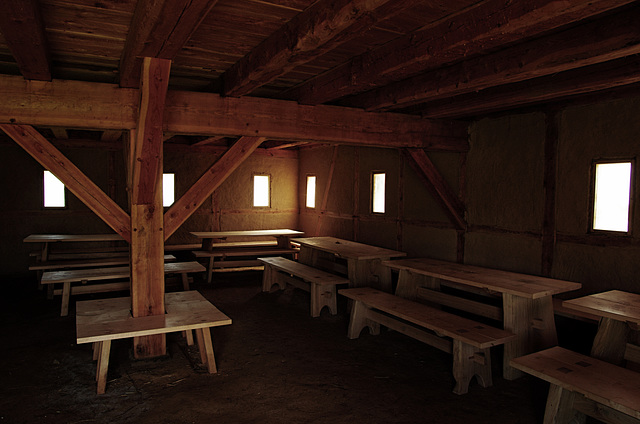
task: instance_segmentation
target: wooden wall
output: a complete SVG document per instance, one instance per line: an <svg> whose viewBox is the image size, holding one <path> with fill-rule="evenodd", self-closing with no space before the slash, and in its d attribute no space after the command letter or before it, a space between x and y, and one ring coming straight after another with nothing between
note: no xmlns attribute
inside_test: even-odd
<svg viewBox="0 0 640 424"><path fill-rule="evenodd" d="M297 184L298 160L296 152L276 154L255 153L242 164L187 221L167 242L177 244L198 242L188 231L203 231L270 228L296 228L298 224ZM28 269L28 252L37 250L40 246L24 244L22 240L28 235L35 233L108 233L113 232L73 195L67 191L67 208L60 210L44 210L42 203L42 166L15 144L3 142L0 146L0 191L3 197L0 213L0 255L3 264L0 275L5 277L30 275ZM118 202L123 209L128 210L123 154L122 150L79 148L59 149L102 189ZM164 171L176 173L176 199L212 165L221 154L203 151L189 153L183 149L167 148L164 155ZM272 178L272 205L269 209L251 207L252 177L254 173L270 174Z"/></svg>
<svg viewBox="0 0 640 424"><path fill-rule="evenodd" d="M304 187L306 175L313 174L318 176L317 207L314 211L301 206L300 229L310 234L334 235L405 251L412 257L427 256L454 261L461 251L466 263L578 281L583 284L582 292L589 293L613 288L640 291L640 208L635 208L632 225L635 230L631 237L600 237L588 234L589 200L592 161L597 158L638 157L640 153L640 98L609 101L590 105L566 107L557 111L521 113L483 119L470 124L470 149L467 154L430 152L429 156L454 192L458 193L466 202L468 229L460 236L404 156L394 149L339 147L335 162L333 147L305 149L300 152L300 188ZM383 217L370 214L370 175L372 171L387 171L387 212ZM548 161L556 157L557 173L549 182L556 190L556 195L549 197L545 188L545 173L549 179ZM557 239L544 255L543 236L545 229L551 229L551 240ZM332 181L326 206L322 209L322 201L329 177ZM545 227L545 212L555 218L555 225ZM549 131L549 116L555 117L556 131ZM640 172L636 172L635 188L640 188ZM637 205L640 192L636 189L634 200ZM556 143L547 143L549 137L556 137ZM302 188L299 201L304 201Z"/></svg>

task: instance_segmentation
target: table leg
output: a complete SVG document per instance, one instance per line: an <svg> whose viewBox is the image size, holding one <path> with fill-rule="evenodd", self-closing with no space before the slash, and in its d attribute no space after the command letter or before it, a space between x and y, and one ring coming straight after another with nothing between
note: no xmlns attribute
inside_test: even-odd
<svg viewBox="0 0 640 424"><path fill-rule="evenodd" d="M523 375L523 373L510 366L511 359L515 358L543 349L557 345L557 335L555 325L552 300L551 296L535 299L528 299L505 293L503 299L504 329L512 332L517 335L515 339L506 343L504 349L503 375L505 379L512 380Z"/></svg>
<svg viewBox="0 0 640 424"><path fill-rule="evenodd" d="M314 267L317 267L317 260L318 258L317 251L305 245L301 245L300 250L298 254L298 260L300 263Z"/></svg>
<svg viewBox="0 0 640 424"><path fill-rule="evenodd" d="M207 327L205 328L196 329L196 335L197 335L200 353L203 364L207 366L209 373L217 373L217 367L216 367L214 354L211 337L210 328Z"/></svg>
<svg viewBox="0 0 640 424"><path fill-rule="evenodd" d="M433 277L414 273L406 269L400 269L395 294L400 297L414 301L418 299L418 287L425 287L433 290L440 291L440 283L438 279Z"/></svg>
<svg viewBox="0 0 640 424"><path fill-rule="evenodd" d="M350 281L350 287L372 287L388 293L392 292L391 272L390 268L382 265L382 259L360 260L352 259L348 259L348 277Z"/></svg>
<svg viewBox="0 0 640 424"><path fill-rule="evenodd" d="M98 348L99 352L98 355L97 374L96 372L97 380L97 394L104 394L106 389L106 384L108 368L111 340L105 340L98 343Z"/></svg>
<svg viewBox="0 0 640 424"><path fill-rule="evenodd" d="M626 347L630 334L630 329L627 323L619 321L606 317L601 317L596 335L593 344L591 352L591 356L617 365L622 365L624 361L624 355Z"/></svg>
<svg viewBox="0 0 640 424"><path fill-rule="evenodd" d="M212 278L214 263L214 257L212 256L210 256L207 269L207 283L210 284L212 283Z"/></svg>
<svg viewBox="0 0 640 424"><path fill-rule="evenodd" d="M290 244L290 237L288 236L277 236L276 239L278 248L287 249L291 247Z"/></svg>
<svg viewBox="0 0 640 424"><path fill-rule="evenodd" d="M184 291L189 291L190 289L187 272L179 274L181 275L181 279Z"/></svg>
<svg viewBox="0 0 640 424"><path fill-rule="evenodd" d="M61 312L61 316L67 316L68 314L69 303L71 287L71 283L70 282L66 282L64 283L63 284L62 299Z"/></svg>

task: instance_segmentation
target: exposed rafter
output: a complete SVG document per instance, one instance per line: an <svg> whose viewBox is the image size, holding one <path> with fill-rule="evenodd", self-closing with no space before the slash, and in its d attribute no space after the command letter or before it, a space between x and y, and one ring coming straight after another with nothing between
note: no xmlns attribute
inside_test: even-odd
<svg viewBox="0 0 640 424"><path fill-rule="evenodd" d="M299 65L307 62L333 49L352 38L357 36L377 22L420 2L416 0L320 0L295 17L250 52L223 74L223 93L228 96L238 96L249 94L252 90L273 80Z"/></svg>
<svg viewBox="0 0 640 424"><path fill-rule="evenodd" d="M40 10L37 0L4 0L1 5L2 9L0 13L0 29L17 63L21 73L25 79L50 81L52 79L51 72L51 62L50 53Z"/></svg>
<svg viewBox="0 0 640 424"><path fill-rule="evenodd" d="M427 101L439 99L481 90L486 88L554 74L615 59L640 53L640 9L622 13L540 38L491 54L479 57L448 67L429 72L361 94L350 99L346 104L370 110L388 110L401 108Z"/></svg>
<svg viewBox="0 0 640 424"><path fill-rule="evenodd" d="M580 0L541 0L506 2L502 0L488 0L479 3L459 13L415 33L410 34L354 58L344 64L329 71L282 95L283 98L294 99L305 104L320 104L412 76L422 71L433 69L485 52L500 46L535 36L629 3L631 0L599 0L587 2Z"/></svg>
<svg viewBox="0 0 640 424"><path fill-rule="evenodd" d="M604 90L609 90L628 85L640 83L640 57L635 56L565 72L555 75L487 89L482 91L433 102L420 106L423 115L434 118L460 118L537 104L564 99L574 96Z"/></svg>
<svg viewBox="0 0 640 424"><path fill-rule="evenodd" d="M120 87L138 87L140 76L142 57L154 57L166 59L172 59L176 56L210 10L216 4L217 0L138 0L120 62Z"/></svg>

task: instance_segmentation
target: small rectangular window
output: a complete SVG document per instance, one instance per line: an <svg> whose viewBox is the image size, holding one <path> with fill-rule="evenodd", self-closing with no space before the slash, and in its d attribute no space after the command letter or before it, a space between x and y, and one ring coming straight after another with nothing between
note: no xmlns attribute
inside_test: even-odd
<svg viewBox="0 0 640 424"><path fill-rule="evenodd" d="M306 191L306 208L315 208L316 186L316 176L310 175L307 176Z"/></svg>
<svg viewBox="0 0 640 424"><path fill-rule="evenodd" d="M174 203L175 199L175 174L171 173L163 173L163 207L169 207Z"/></svg>
<svg viewBox="0 0 640 424"><path fill-rule="evenodd" d="M593 218L592 229L597 230L623 232L629 232L630 201L631 197L632 162L629 161L625 162L603 162L595 164L595 176L593 196Z"/></svg>
<svg viewBox="0 0 640 424"><path fill-rule="evenodd" d="M270 177L267 175L254 175L253 188L253 207L270 207L270 202L269 183Z"/></svg>
<svg viewBox="0 0 640 424"><path fill-rule="evenodd" d="M47 208L56 208L65 207L65 187L63 183L49 171L44 171L44 206Z"/></svg>
<svg viewBox="0 0 640 424"><path fill-rule="evenodd" d="M385 213L385 185L386 173L379 173L375 172L377 173L373 173L372 182L372 213Z"/></svg>

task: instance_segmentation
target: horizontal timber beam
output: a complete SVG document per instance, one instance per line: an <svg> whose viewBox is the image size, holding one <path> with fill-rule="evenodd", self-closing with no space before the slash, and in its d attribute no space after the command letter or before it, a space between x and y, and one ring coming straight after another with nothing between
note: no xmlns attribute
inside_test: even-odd
<svg viewBox="0 0 640 424"><path fill-rule="evenodd" d="M394 148L409 147L424 148L430 150L465 151L469 149L467 137L467 124L463 122L425 119L415 116L390 113L372 113L357 109L334 106L306 106L290 101L248 97L238 98L222 97L216 94L179 91L169 91L166 98L164 122L164 132L208 136L255 136L278 140L310 141L340 144L378 146ZM56 126L105 130L130 130L136 127L140 90L120 87L110 84L55 80L51 82L26 81L20 77L2 76L0 80L0 90L3 94L3 100L0 104L0 123L14 123L48 127Z"/></svg>

